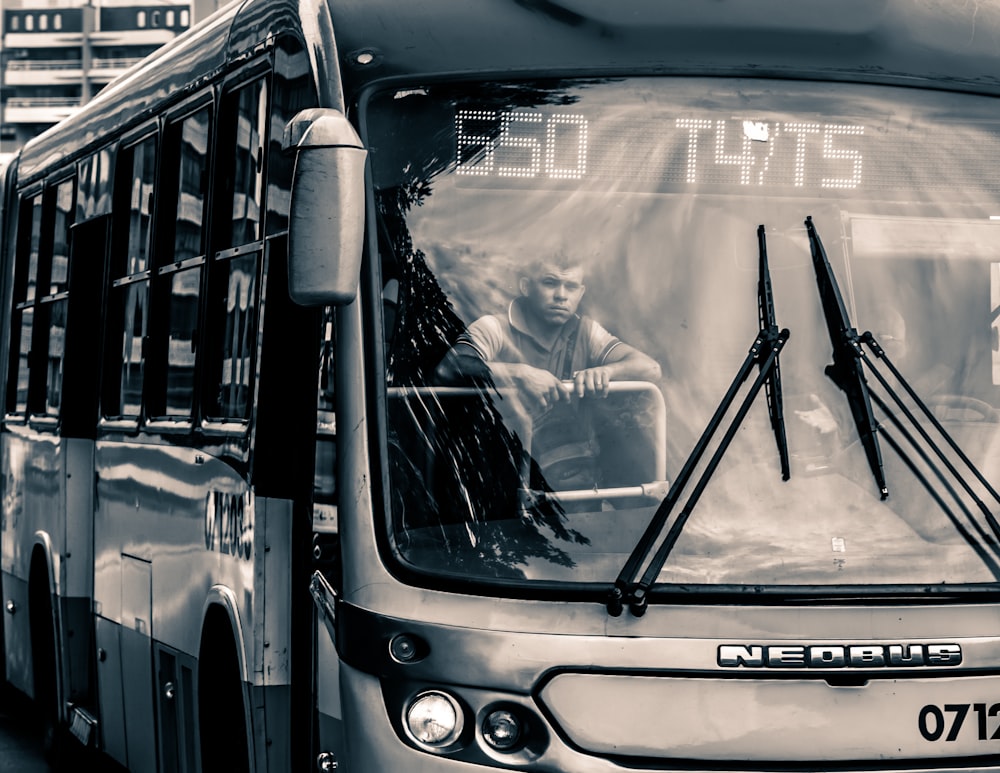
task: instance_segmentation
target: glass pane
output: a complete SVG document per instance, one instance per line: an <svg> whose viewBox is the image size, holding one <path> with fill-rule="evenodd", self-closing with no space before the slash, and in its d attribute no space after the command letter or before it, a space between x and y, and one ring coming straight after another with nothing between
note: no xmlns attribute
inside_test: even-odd
<svg viewBox="0 0 1000 773"><path fill-rule="evenodd" d="M151 137L134 148L131 188L128 261L125 271L126 275L136 274L149 268L150 235L152 219L153 193L155 180L156 150L155 137Z"/></svg>
<svg viewBox="0 0 1000 773"><path fill-rule="evenodd" d="M237 99L236 133L234 147L231 227L227 246L237 246L261 239L261 207L263 195L263 146L267 115L267 96L264 81L258 81L240 90Z"/></svg>
<svg viewBox="0 0 1000 773"><path fill-rule="evenodd" d="M382 94L365 108L378 208L388 239L383 277L397 277L399 311L387 361L387 444L392 500L391 542L417 571L485 579L614 583L670 486L675 483L761 332L758 226L763 225L777 325L792 332L779 360L790 479L782 480L778 441L764 389L755 397L676 537L656 582L691 589L827 586L833 592L920 592L930 586L1000 583L1000 548L988 517L920 437L933 425L884 366L891 392L868 371L881 363L868 356L864 389L851 380L843 336L868 330L986 480L1000 481L1000 177L1000 124L994 99L938 92L828 83L649 78L575 82L445 85ZM839 322L826 299L830 272L839 286L849 322ZM936 443L984 501L990 498L942 439ZM698 484L699 467L672 511L675 519ZM861 396L869 393L875 433L865 428ZM916 417L903 433L892 419L906 417L893 392ZM736 412L733 406L702 462L703 468ZM821 239L830 268L823 269L807 218Z"/></svg>
<svg viewBox="0 0 1000 773"><path fill-rule="evenodd" d="M318 397L318 424L314 486L315 502L332 504L336 503L336 446L335 380L336 362L336 342L334 312L330 306L323 310L323 334L321 343Z"/></svg>
<svg viewBox="0 0 1000 773"><path fill-rule="evenodd" d="M293 50L287 50L284 46L293 42L289 37L277 43L275 54L274 82L269 134L268 135L266 233L273 234L287 229L294 156L284 152L281 145L284 128L296 113L304 109L317 106L315 88L309 75L310 67L307 51L297 47Z"/></svg>
<svg viewBox="0 0 1000 773"><path fill-rule="evenodd" d="M75 221L80 222L111 211L111 181L112 157L110 149L101 149L81 162Z"/></svg>
<svg viewBox="0 0 1000 773"><path fill-rule="evenodd" d="M49 294L55 294L68 290L70 228L74 217L73 200L74 182L70 180L60 184L56 189L54 236L52 261Z"/></svg>
<svg viewBox="0 0 1000 773"><path fill-rule="evenodd" d="M20 232L13 296L15 306L11 320L12 329L11 348L9 361L10 373L7 395L7 411L23 414L27 411L29 372L34 312L31 307L18 309L18 305L33 303L38 295L38 276L42 213L42 198L40 195L21 203L27 216L20 221L25 227Z"/></svg>
<svg viewBox="0 0 1000 773"><path fill-rule="evenodd" d="M180 261L203 254L202 235L204 220L205 183L209 134L209 110L205 109L184 120L180 134L178 192L176 206L176 227L174 245L174 261Z"/></svg>
<svg viewBox="0 0 1000 773"><path fill-rule="evenodd" d="M48 344L46 406L45 411L47 415L57 417L60 411L63 370L65 351L66 317L68 304L67 299L63 298L53 303L47 304L49 316L49 339Z"/></svg>
<svg viewBox="0 0 1000 773"><path fill-rule="evenodd" d="M26 272L26 282L22 297L24 301L33 302L38 293L37 283L38 278L40 242L41 236L42 204L41 197L36 197L32 209L32 219L30 235L30 244Z"/></svg>
<svg viewBox="0 0 1000 773"><path fill-rule="evenodd" d="M29 377L29 367L34 316L34 308L29 307L22 311L20 317L20 341L17 365L16 393L14 408L15 413L23 414L27 412Z"/></svg>
<svg viewBox="0 0 1000 773"><path fill-rule="evenodd" d="M171 292L169 302L169 322L166 394L166 415L173 417L190 417L192 413L193 397L193 381L195 362L195 346L201 273L200 267L171 274Z"/></svg>
<svg viewBox="0 0 1000 773"><path fill-rule="evenodd" d="M147 333L148 282L136 282L117 289L113 292L122 296L123 321L123 330L121 342L121 365L117 411L118 415L125 417L139 417L141 408L144 343Z"/></svg>
<svg viewBox="0 0 1000 773"><path fill-rule="evenodd" d="M253 354L255 349L257 253L216 263L216 268L227 273L221 359L221 369L217 377L216 400L210 418L243 420L248 418L248 406L253 376Z"/></svg>

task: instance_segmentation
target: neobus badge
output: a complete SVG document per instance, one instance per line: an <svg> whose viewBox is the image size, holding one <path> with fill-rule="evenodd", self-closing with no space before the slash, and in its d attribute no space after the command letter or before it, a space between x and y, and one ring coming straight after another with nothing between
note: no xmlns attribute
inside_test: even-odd
<svg viewBox="0 0 1000 773"><path fill-rule="evenodd" d="M719 645L717 665L727 668L868 668L891 667L951 667L961 665L962 653L960 645L953 643L897 643L891 644L867 643L842 645Z"/></svg>
<svg viewBox="0 0 1000 773"><path fill-rule="evenodd" d="M253 494L248 491L238 494L215 491L210 491L207 495L204 535L206 549L248 560L251 555L253 539Z"/></svg>

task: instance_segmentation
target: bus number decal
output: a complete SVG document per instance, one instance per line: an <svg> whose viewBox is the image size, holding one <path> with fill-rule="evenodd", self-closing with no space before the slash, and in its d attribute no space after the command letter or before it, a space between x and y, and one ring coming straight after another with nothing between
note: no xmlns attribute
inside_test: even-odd
<svg viewBox="0 0 1000 773"><path fill-rule="evenodd" d="M932 742L943 740L948 743L956 741L968 717L975 722L977 736L980 741L993 740L1000 740L1000 721L996 721L1000 714L1000 702L987 706L986 702L974 704L945 704L941 706L930 704L921 709L918 718L918 729L925 740Z"/></svg>
<svg viewBox="0 0 1000 773"><path fill-rule="evenodd" d="M210 491L207 496L206 512L204 533L206 549L245 560L250 560L253 541L253 500L251 492L237 494L215 491Z"/></svg>

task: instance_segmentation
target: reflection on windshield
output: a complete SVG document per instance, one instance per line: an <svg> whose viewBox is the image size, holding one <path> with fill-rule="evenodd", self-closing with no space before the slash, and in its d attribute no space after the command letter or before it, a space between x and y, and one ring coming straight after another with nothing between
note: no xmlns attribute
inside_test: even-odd
<svg viewBox="0 0 1000 773"><path fill-rule="evenodd" d="M794 331L794 345L781 356L781 400L790 479L777 475L775 428L765 400L754 401L654 581L654 587L813 586L907 588L996 582L1000 572L992 497L955 488L958 497L891 444L880 449L889 498L871 483L870 448L841 386L826 375L833 348L804 218L815 220L850 323L873 336L987 482L1000 473L1000 336L994 310L1000 308L999 187L983 173L1000 148L993 104L987 99L829 84L784 84L638 80L577 83L440 87L379 95L365 109L379 214L379 277L394 305L386 327L387 447L392 539L401 560L418 571L484 581L573 582L610 587L649 525L747 353L747 335L760 325L757 227L765 222L771 285L782 325ZM872 402L872 439L884 438L892 416L881 391Z"/></svg>

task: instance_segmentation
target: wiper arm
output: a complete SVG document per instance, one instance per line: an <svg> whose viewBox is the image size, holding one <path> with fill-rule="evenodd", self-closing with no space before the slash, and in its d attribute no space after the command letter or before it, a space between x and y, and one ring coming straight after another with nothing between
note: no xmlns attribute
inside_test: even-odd
<svg viewBox="0 0 1000 773"><path fill-rule="evenodd" d="M785 441L781 402L780 380L777 369L778 355L791 334L788 329L778 330L774 323L774 311L766 251L763 247L762 233L759 229L760 251L758 291L758 302L761 327L734 379L695 446L617 578L610 592L607 604L608 614L619 617L627 603L634 616L643 616L647 605L647 592L660 572L693 509L739 428L757 395L766 382L771 384L769 405L781 459L783 479L788 479L787 445ZM755 363L759 366L758 375L740 405L723 438L699 479L693 492L639 581L634 581L641 566L648 556L707 447L733 402L741 386L745 383Z"/></svg>
<svg viewBox="0 0 1000 773"><path fill-rule="evenodd" d="M1000 543L1000 523L983 500L975 491L971 483L949 459L940 445L935 441L892 387L872 360L866 358L865 362L886 392L944 467L966 492L982 513L992 532L992 537L988 536L973 521L973 526L987 542ZM916 406L967 469L993 498L1000 504L1000 495L940 422L909 382L895 366L870 330L866 331L860 339L873 353L877 361L884 363L897 383L901 386ZM920 449L916 441L894 415L888 406L880 402L880 407L899 429L949 491L953 492L944 475ZM905 452L897 448L897 452L906 460ZM971 515L963 506L962 508L971 519Z"/></svg>
<svg viewBox="0 0 1000 773"><path fill-rule="evenodd" d="M778 339L779 333L776 323L772 288L768 263L765 232L765 227L762 223L758 228L759 266L758 293L758 308L761 333L766 333L763 343L762 357L766 359L768 353ZM781 470L783 480L788 480L790 476L789 456L783 412L783 403L779 361L775 358L765 385L765 389L770 419L778 450ZM759 360L759 368L763 371L763 360Z"/></svg>
<svg viewBox="0 0 1000 773"><path fill-rule="evenodd" d="M864 377L861 360L865 357L857 331L852 326L836 279L811 217L807 217L805 223L808 234L817 283L830 339L833 346L833 363L826 368L826 373L845 394L871 470L882 500L888 497L880 448L876 434L877 425L873 413L867 384Z"/></svg>

